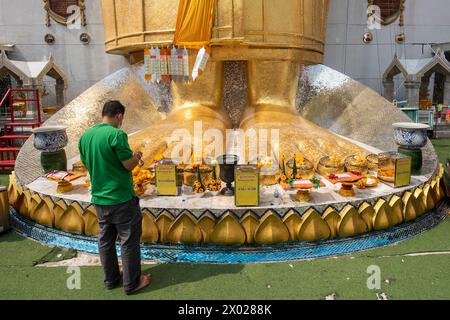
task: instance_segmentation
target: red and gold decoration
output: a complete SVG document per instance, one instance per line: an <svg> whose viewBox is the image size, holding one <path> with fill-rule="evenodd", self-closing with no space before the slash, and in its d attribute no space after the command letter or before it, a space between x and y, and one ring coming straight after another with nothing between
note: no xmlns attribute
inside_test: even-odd
<svg viewBox="0 0 450 320"><path fill-rule="evenodd" d="M44 0L44 8L46 12L46 26L49 27L51 26L51 20L53 20L60 24L67 26L74 22L73 19L81 18L81 26L85 27L87 24L85 11L86 9L85 0Z"/></svg>

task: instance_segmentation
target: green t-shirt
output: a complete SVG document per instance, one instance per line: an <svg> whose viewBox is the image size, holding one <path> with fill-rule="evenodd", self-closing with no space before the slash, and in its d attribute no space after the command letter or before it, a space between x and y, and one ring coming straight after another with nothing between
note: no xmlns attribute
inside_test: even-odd
<svg viewBox="0 0 450 320"><path fill-rule="evenodd" d="M133 154L128 143L128 137L126 133L108 124L98 124L85 132L79 141L79 149L82 161L88 169L91 178L92 192L92 203L98 205L116 205L124 203L135 197L132 175L121 163L132 158Z"/></svg>

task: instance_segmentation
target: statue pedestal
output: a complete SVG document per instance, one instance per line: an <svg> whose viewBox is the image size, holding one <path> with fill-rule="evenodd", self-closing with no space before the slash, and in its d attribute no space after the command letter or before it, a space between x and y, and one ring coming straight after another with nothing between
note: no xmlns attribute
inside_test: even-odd
<svg viewBox="0 0 450 320"><path fill-rule="evenodd" d="M420 172L422 168L423 160L422 150L418 148L416 149L408 149L400 147L399 146L398 151L399 153L412 158L412 173L415 174L421 173Z"/></svg>
<svg viewBox="0 0 450 320"><path fill-rule="evenodd" d="M66 153L64 149L61 150L56 152L49 153L45 152L41 152L41 162L42 172L47 173L54 170L63 171L67 171L67 158Z"/></svg>

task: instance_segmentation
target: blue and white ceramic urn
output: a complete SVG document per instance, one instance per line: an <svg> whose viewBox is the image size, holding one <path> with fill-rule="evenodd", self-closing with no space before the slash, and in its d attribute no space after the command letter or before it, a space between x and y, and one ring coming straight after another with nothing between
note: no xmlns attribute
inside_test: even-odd
<svg viewBox="0 0 450 320"><path fill-rule="evenodd" d="M67 126L49 126L37 128L33 130L34 138L34 147L38 150L45 153L54 153L63 150L67 146L68 142L68 137L66 132Z"/></svg>
<svg viewBox="0 0 450 320"><path fill-rule="evenodd" d="M394 131L394 139L397 144L402 148L411 149L418 149L422 148L426 146L428 140L427 131L429 128L429 126L425 124L415 123L393 123Z"/></svg>

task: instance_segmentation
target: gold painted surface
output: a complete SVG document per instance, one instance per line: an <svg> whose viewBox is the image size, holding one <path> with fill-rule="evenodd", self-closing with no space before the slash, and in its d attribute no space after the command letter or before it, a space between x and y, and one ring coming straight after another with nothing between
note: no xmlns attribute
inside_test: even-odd
<svg viewBox="0 0 450 320"><path fill-rule="evenodd" d="M225 245L232 245L248 243L271 244L297 240L312 242L328 239L334 237L349 237L365 233L372 230L383 230L406 221L411 221L415 219L419 210L423 210L425 205L425 193L428 192L428 198L433 197L432 193L438 189L438 183L435 181L425 185L424 190L418 188L413 192L405 192L401 198L395 195L387 202L381 197L373 208L369 203L363 203L357 211L352 205L347 205L339 214L332 207L328 207L323 213L323 217L314 209L309 209L302 218L293 210L287 213L281 220L275 212L268 212L260 221L253 213L249 212L243 216L239 222L231 212L226 213L216 225L216 217L210 213L205 213L198 223L188 212L184 213L175 221L168 212L161 213L156 221L149 210L144 208L142 226L143 230L142 241L152 243L186 243L190 244L207 243L213 243ZM98 235L98 225L94 206L90 206L84 211L77 202L73 202L68 206L62 199L55 203L50 197L41 198L38 194L31 194L30 190L24 190L19 199L19 206L22 210L22 216L28 216L39 224L59 229L68 232L93 236Z"/></svg>
<svg viewBox="0 0 450 320"><path fill-rule="evenodd" d="M414 192L415 201L417 212L417 218L427 212L427 204L425 195L422 188L417 188Z"/></svg>
<svg viewBox="0 0 450 320"><path fill-rule="evenodd" d="M253 129L257 131L261 129L269 130L273 129L279 131L279 146L273 146L271 151L276 158L283 155L301 154L316 166L322 157L329 155L344 159L350 155L368 156L369 152L345 140L305 119L296 113L295 104L300 68L298 64L290 62L275 61L250 61L248 65L248 72L249 102L251 107L247 108L239 128L245 130Z"/></svg>
<svg viewBox="0 0 450 320"><path fill-rule="evenodd" d="M97 236L99 233L99 227L96 210L95 206L92 205L86 209L83 214L82 217L84 221L85 227L85 234L89 236Z"/></svg>
<svg viewBox="0 0 450 320"><path fill-rule="evenodd" d="M244 229L246 236L246 243L251 244L255 243L255 232L259 225L259 221L255 215L249 212L243 216L240 223Z"/></svg>
<svg viewBox="0 0 450 320"><path fill-rule="evenodd" d="M0 225L6 230L9 226L9 204L8 193L6 189L5 191L1 192L0 195Z"/></svg>
<svg viewBox="0 0 450 320"><path fill-rule="evenodd" d="M368 231L372 231L373 229L373 221L375 214L375 210L369 203L365 202L359 207L358 212L367 225Z"/></svg>
<svg viewBox="0 0 450 320"><path fill-rule="evenodd" d="M211 242L216 244L225 245L243 245L246 241L246 234L244 229L231 213L226 213L218 223L217 223L211 236Z"/></svg>
<svg viewBox="0 0 450 320"><path fill-rule="evenodd" d="M374 208L375 210L375 215L373 219L373 222L374 230L385 230L392 226L391 221L391 213L390 208L388 204L384 199L379 199Z"/></svg>
<svg viewBox="0 0 450 320"><path fill-rule="evenodd" d="M214 228L216 224L216 219L212 214L208 213L207 213L200 219L198 223L198 227L201 229L203 237L203 242L206 243L210 243L211 241L211 236L214 230Z"/></svg>
<svg viewBox="0 0 450 320"><path fill-rule="evenodd" d="M427 183L424 187L423 191L424 195L424 197L426 200L426 211L428 211L436 207L436 203L433 196L433 191L429 183Z"/></svg>
<svg viewBox="0 0 450 320"><path fill-rule="evenodd" d="M51 198L49 197L44 197L40 203L37 206L32 216L32 219L38 223L45 226L49 227L53 227L55 224L54 208L54 204Z"/></svg>
<svg viewBox="0 0 450 320"><path fill-rule="evenodd" d="M338 225L338 232L339 236L344 237L350 237L362 234L367 232L368 228L364 220L353 206L347 205L341 212L341 219Z"/></svg>
<svg viewBox="0 0 450 320"><path fill-rule="evenodd" d="M168 236L168 241L174 243L178 243L193 244L202 242L202 230L198 227L196 222L190 213L185 212L179 217L175 221L169 229Z"/></svg>
<svg viewBox="0 0 450 320"><path fill-rule="evenodd" d="M156 220L156 224L158 228L159 232L159 242L163 243L168 242L168 235L169 229L173 222L173 218L171 214L165 211L161 214L160 214Z"/></svg>
<svg viewBox="0 0 450 320"><path fill-rule="evenodd" d="M391 221L391 226L395 226L400 224L403 223L404 219L403 218L403 214L404 204L401 198L395 195L393 196L392 196L389 202L389 204L391 216L390 223Z"/></svg>
<svg viewBox="0 0 450 320"><path fill-rule="evenodd" d="M341 219L341 218L337 211L333 208L329 207L324 213L323 215L323 219L325 220L329 227L331 232L330 237L331 238L336 238L338 235L338 226Z"/></svg>
<svg viewBox="0 0 450 320"><path fill-rule="evenodd" d="M150 243L154 243L158 242L159 238L159 232L153 216L147 211L149 210L143 210L142 213L142 230L141 241L144 242ZM177 242L179 241L175 241L173 242Z"/></svg>
<svg viewBox="0 0 450 320"><path fill-rule="evenodd" d="M18 210L20 215L25 218L27 219L31 219L29 210L31 198L31 194L29 190L25 190L19 197L17 207L18 205Z"/></svg>
<svg viewBox="0 0 450 320"><path fill-rule="evenodd" d="M259 244L271 244L288 242L290 238L290 234L288 229L278 216L273 212L268 212L262 219L255 233L255 242Z"/></svg>
<svg viewBox="0 0 450 320"><path fill-rule="evenodd" d="M61 230L68 232L77 234L81 234L85 233L85 225L84 221L82 217L83 210L78 203L74 202L60 215L55 216L55 227Z"/></svg>
<svg viewBox="0 0 450 320"><path fill-rule="evenodd" d="M298 235L302 219L296 212L292 210L283 218L283 222L287 228L289 232L289 241L294 242L298 240Z"/></svg>
<svg viewBox="0 0 450 320"><path fill-rule="evenodd" d="M278 48L294 50L300 52L315 53L317 57L310 63L320 63L323 57L329 4L329 0L217 0L214 26L211 44L219 49L231 47L236 50L241 50L246 59L251 59L252 55L245 52L256 46L261 54L265 54L265 60L273 57L269 50L273 48ZM128 1L102 0L102 8L104 25L106 52L116 54L128 54L142 50L146 47L154 45L170 45L174 40L179 0L134 0ZM224 55L222 60L234 60L232 56Z"/></svg>
<svg viewBox="0 0 450 320"><path fill-rule="evenodd" d="M443 179L439 177L436 179L437 183L437 197L438 201L440 201L444 199L445 195L444 184L442 180Z"/></svg>
<svg viewBox="0 0 450 320"><path fill-rule="evenodd" d="M28 209L30 218L32 220L36 220L34 215L37 207L42 201L41 197L37 194L32 194L30 201L30 204Z"/></svg>
<svg viewBox="0 0 450 320"><path fill-rule="evenodd" d="M9 181L8 191L7 189L9 202L15 209L17 207L17 203L19 196L19 194L16 182L15 172L12 172L9 178L10 183Z"/></svg>
<svg viewBox="0 0 450 320"><path fill-rule="evenodd" d="M403 212L403 217L405 222L409 222L415 220L417 217L417 207L414 195L410 192L406 192L403 196L402 200L404 205Z"/></svg>
<svg viewBox="0 0 450 320"><path fill-rule="evenodd" d="M143 143L145 143L144 154L143 160L151 164L156 154L162 154L167 158L181 158L186 164L190 159L193 151L191 147L190 153L181 155L173 153L175 147L179 147L179 140L168 143L173 136L177 139L183 138L187 133L183 132L173 135L178 130L182 129L188 131L194 138L194 122L201 122L203 133L209 129L214 129L222 132L223 142L224 146L226 137L225 130L231 128L231 122L229 118L221 108L221 102L223 90L223 64L220 62L209 62L203 75L197 81L188 83L178 83L172 82L171 91L173 98L174 109L167 118L160 122L136 133L130 137L130 145L132 149L136 149ZM209 152L204 149L204 155L215 157L224 153L224 151L217 151L211 148ZM206 134L202 139L203 146L208 146L210 142ZM191 145L196 142L191 141Z"/></svg>
<svg viewBox="0 0 450 320"><path fill-rule="evenodd" d="M299 230L298 239L301 241L312 242L329 239L331 233L330 229L327 224L322 218L317 211L313 209L309 209L302 218L302 221Z"/></svg>

